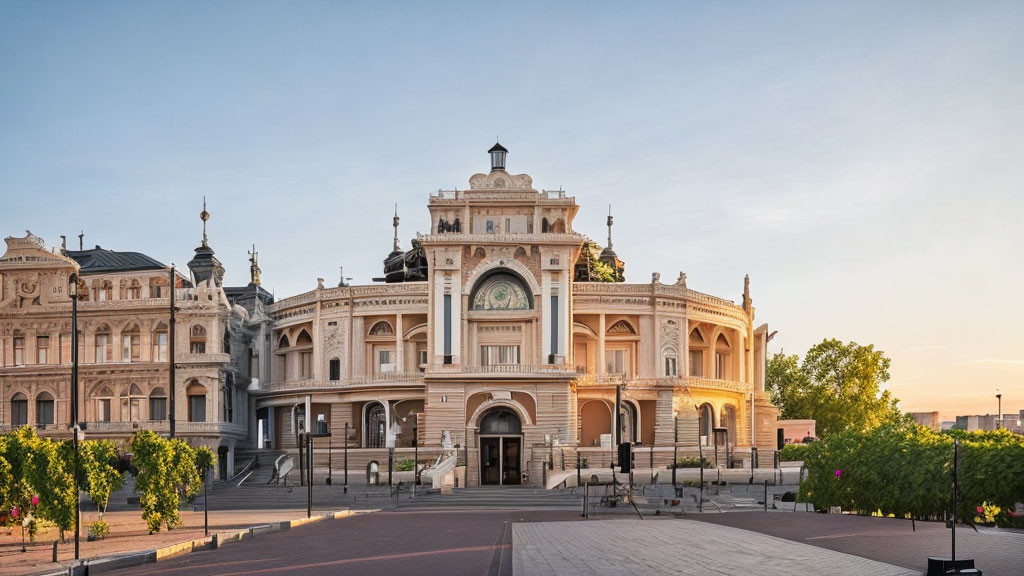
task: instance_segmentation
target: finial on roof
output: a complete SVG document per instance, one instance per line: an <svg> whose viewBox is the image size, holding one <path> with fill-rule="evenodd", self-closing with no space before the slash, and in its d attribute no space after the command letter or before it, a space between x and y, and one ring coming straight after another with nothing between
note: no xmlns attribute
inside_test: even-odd
<svg viewBox="0 0 1024 576"><path fill-rule="evenodd" d="M752 301L750 295L750 284L749 273L744 278L743 305L743 309L749 312L751 307Z"/></svg>
<svg viewBox="0 0 1024 576"><path fill-rule="evenodd" d="M607 248L612 250L612 234L613 218L612 214L611 205L609 204L608 214L607 221L608 233Z"/></svg>
<svg viewBox="0 0 1024 576"><path fill-rule="evenodd" d="M340 279L338 287L347 287L348 285L347 280L351 280L353 278L348 278L344 276L343 267L339 265L339 271Z"/></svg>
<svg viewBox="0 0 1024 576"><path fill-rule="evenodd" d="M399 243L398 238L398 231L399 223L400 219L397 213L397 202L395 205L395 210L393 220L394 234L393 247L393 251L396 252L400 251Z"/></svg>
<svg viewBox="0 0 1024 576"><path fill-rule="evenodd" d="M209 219L210 215L206 208L206 199L204 194L203 201L203 210L200 214L200 217L203 223L203 229L202 246L207 247L208 243L206 227L206 223Z"/></svg>
<svg viewBox="0 0 1024 576"><path fill-rule="evenodd" d="M261 270L258 265L258 253L253 243L252 250L248 252L249 256L250 265L251 283L255 285L259 285L261 281L260 278Z"/></svg>
<svg viewBox="0 0 1024 576"><path fill-rule="evenodd" d="M83 251L84 250L83 246L84 242L84 230L80 230L80 234L78 235L80 247L79 245L79 251Z"/></svg>
<svg viewBox="0 0 1024 576"><path fill-rule="evenodd" d="M61 249L62 251L66 251L67 250L66 239L66 235L62 235L60 236L62 241L61 245Z"/></svg>

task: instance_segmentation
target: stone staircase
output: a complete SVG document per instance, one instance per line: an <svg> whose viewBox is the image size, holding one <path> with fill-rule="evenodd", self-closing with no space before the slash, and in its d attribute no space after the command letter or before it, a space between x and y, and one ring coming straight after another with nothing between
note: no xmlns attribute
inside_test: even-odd
<svg viewBox="0 0 1024 576"><path fill-rule="evenodd" d="M460 508L521 509L526 508L569 509L579 509L582 504L582 495L576 490L546 490L532 486L476 486L457 489L450 495L443 495L435 491L418 493L414 499L403 491L400 503L401 509L414 508Z"/></svg>

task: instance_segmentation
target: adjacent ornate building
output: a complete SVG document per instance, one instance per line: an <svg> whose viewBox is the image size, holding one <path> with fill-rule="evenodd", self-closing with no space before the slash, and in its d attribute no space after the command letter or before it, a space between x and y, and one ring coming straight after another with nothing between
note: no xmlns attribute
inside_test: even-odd
<svg viewBox="0 0 1024 576"><path fill-rule="evenodd" d="M644 448L656 468L670 463L674 446L726 444L743 459L754 447L775 448L777 411L763 389L767 325L756 326L748 281L739 304L688 289L684 273L674 282L625 283L625 264L611 247L612 214L604 249L572 229L578 204L563 191L536 190L530 176L505 171L506 149L499 144L490 149L491 171L471 176L469 190L440 191L427 199L432 229L402 249L394 216L395 238L378 285L324 287L276 302L260 287L255 248L252 254L252 282L244 288L222 287L223 269L205 237L189 265L192 278L174 274L176 311L175 395L177 435L221 450L224 476L233 469L235 448L264 451L296 450L300 430L327 427L335 433L335 448L347 437L356 463L386 462L388 448L404 450L416 443L427 452L457 449L467 484L538 483L554 465L554 451L577 453L591 465L608 462L615 431ZM7 240L8 251L0 260L0 394L0 430L33 423L45 434L67 435L69 416L70 309L68 277L79 274L80 378L87 434L126 438L140 426L168 432L170 269L145 255L104 250L49 250L32 234Z"/></svg>

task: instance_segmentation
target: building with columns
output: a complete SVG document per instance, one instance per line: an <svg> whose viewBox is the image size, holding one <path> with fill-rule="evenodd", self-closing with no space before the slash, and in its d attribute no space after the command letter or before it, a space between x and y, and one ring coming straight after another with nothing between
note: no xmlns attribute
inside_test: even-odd
<svg viewBox="0 0 1024 576"><path fill-rule="evenodd" d="M764 389L767 325L757 325L747 279L739 303L690 290L684 273L667 285L655 273L649 282L625 283L624 264L612 248L612 215L608 216L608 241L604 250L572 228L578 205L565 191L536 190L529 175L509 173L504 166L508 151L499 144L490 149L491 170L470 176L468 189L440 191L427 198L432 230L413 239L409 250L401 250L396 213L394 246L384 262L383 284L325 287L278 301L266 310L273 323L268 347L260 353L270 360L270 372L253 390L260 447L271 450L293 450L311 419L334 431L336 447L345 435L357 463L386 462L390 447L407 453L415 441L424 450L458 449L467 485L539 483L554 466L554 455L584 458L588 464L609 463L616 430L624 441L635 442L657 468L670 464L675 443L696 453L700 446L726 445L738 461L749 457L752 447L775 449L777 412ZM615 411L617 388L622 399Z"/></svg>
<svg viewBox="0 0 1024 576"><path fill-rule="evenodd" d="M44 436L71 437L71 278L77 276L77 296L79 416L86 438L105 438L125 443L137 429L147 428L170 435L172 411L176 436L220 453L218 476L223 478L233 469L235 449L248 444L250 411L248 396L251 342L268 331L269 320L261 311L272 299L256 284L236 289L222 287L224 270L207 241L205 223L209 216L204 207L201 216L204 224L203 239L189 265L188 276L145 255L100 248L69 250L65 247L48 249L42 239L29 233L24 238L6 237L7 249L0 264L0 433L31 424ZM175 383L170 385L171 337L174 345ZM172 293L176 312L171 317Z"/></svg>
<svg viewBox="0 0 1024 576"><path fill-rule="evenodd" d="M768 326L757 324L747 279L739 303L689 289L685 273L665 284L657 273L645 283L625 282L625 264L612 247L613 218L609 210L604 248L572 229L579 206L567 192L536 189L530 176L506 171L507 150L498 143L490 149L490 171L470 176L468 189L440 191L426 199L432 228L402 248L396 213L394 242L377 285L324 287L275 302L262 287L255 246L250 254L251 283L243 287L223 287L224 269L206 238L206 208L202 211L203 236L185 275L143 254L102 249L48 249L38 236L9 237L0 267L0 432L32 424L45 436L70 436L71 303L69 278L77 274L81 415L87 436L125 441L140 427L170 434L172 405L177 436L219 450L222 478L235 471L236 450L249 455L297 450L301 431L330 429L335 450L348 443L352 470L418 454L438 461L456 461L461 484L539 484L557 468L610 467L615 436L635 444L640 462L655 468L667 468L676 452L690 457L717 447L715 459L751 463L752 448L775 449L777 413L763 387ZM328 461L320 443L317 465Z"/></svg>

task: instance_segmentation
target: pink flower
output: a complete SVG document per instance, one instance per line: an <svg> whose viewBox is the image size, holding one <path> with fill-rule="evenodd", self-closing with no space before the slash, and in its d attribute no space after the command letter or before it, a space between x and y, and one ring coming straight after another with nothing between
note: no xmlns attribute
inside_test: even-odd
<svg viewBox="0 0 1024 576"><path fill-rule="evenodd" d="M11 511L11 517L13 518L17 518L19 513L19 511L17 507L13 507Z"/></svg>
<svg viewBox="0 0 1024 576"><path fill-rule="evenodd" d="M835 472L835 474L837 478L841 477L841 470L837 469Z"/></svg>
<svg viewBox="0 0 1024 576"><path fill-rule="evenodd" d="M37 506L39 503L39 497L36 495L34 495L31 500L31 502L33 506Z"/></svg>
<svg viewBox="0 0 1024 576"><path fill-rule="evenodd" d="M978 513L983 513L984 511L983 507L982 506L978 506L976 510L977 510Z"/></svg>

